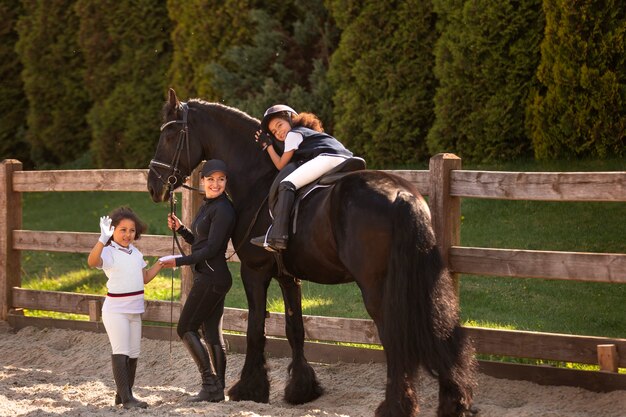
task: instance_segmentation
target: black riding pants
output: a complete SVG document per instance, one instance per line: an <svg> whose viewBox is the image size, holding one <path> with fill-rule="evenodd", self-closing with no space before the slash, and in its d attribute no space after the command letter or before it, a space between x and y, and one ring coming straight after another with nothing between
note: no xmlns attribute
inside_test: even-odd
<svg viewBox="0 0 626 417"><path fill-rule="evenodd" d="M204 337L208 344L213 345L224 345L222 329L222 324L224 309L224 300L227 293L230 288L231 284L214 284L210 278L205 275L198 274L194 274L193 284L187 299L184 305L178 322L177 331L180 338L188 331L198 332L201 327L204 334Z"/></svg>

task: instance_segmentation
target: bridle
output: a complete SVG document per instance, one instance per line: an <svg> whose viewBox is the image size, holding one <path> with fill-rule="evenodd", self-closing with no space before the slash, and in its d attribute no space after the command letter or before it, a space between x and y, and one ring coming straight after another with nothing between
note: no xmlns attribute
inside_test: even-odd
<svg viewBox="0 0 626 417"><path fill-rule="evenodd" d="M170 164L154 159L150 160L149 168L167 188L167 192L170 205L170 213L176 214L176 199L174 195L174 191L178 182L177 175L185 178L189 175L182 175L178 166L183 149L186 148L188 162L188 166L191 167L188 127L187 117L189 108L187 103L180 103L180 107L182 111L182 119L177 119L166 122L160 128L161 132L170 125L175 124L182 124L181 129L178 134L178 139L174 155ZM173 240L176 244L181 254L185 254L175 232L173 230ZM170 170L167 180L158 172L157 167ZM183 183L181 186L188 189L202 191Z"/></svg>
<svg viewBox="0 0 626 417"><path fill-rule="evenodd" d="M153 159L149 162L149 168L166 187L170 204L170 213L176 213L176 201L174 193L178 180L177 175L184 178L189 175L182 175L178 166L183 149L186 148L188 162L188 166L191 170L188 124L187 119L189 108L187 103L181 102L179 107L182 111L182 119L177 119L169 121L161 125L160 129L161 133L164 129L173 124L180 124L182 125L178 135L178 140L173 158L171 163L167 163ZM247 230L241 243L230 256L226 258L228 260L237 253L248 237L264 205L269 200L267 195L256 212ZM176 232L173 232L173 239L177 246L181 254L184 254L182 247L177 237ZM158 172L157 168L164 168L170 170L167 180ZM204 191L187 185L184 182L180 185L184 188L204 193Z"/></svg>
<svg viewBox="0 0 626 417"><path fill-rule="evenodd" d="M153 159L149 162L149 168L163 184L168 187L168 193L175 189L178 182L177 176L186 178L189 174L183 176L178 166L183 149L185 147L188 161L188 166L191 167L187 116L189 108L187 103L180 103L180 107L182 111L182 119L172 120L165 123L159 128L161 132L170 125L175 124L182 124L181 129L178 134L178 139L175 152L172 159L171 163L167 163ZM156 168L164 168L170 170L166 180L159 172ZM180 185L186 188L191 188L183 183Z"/></svg>

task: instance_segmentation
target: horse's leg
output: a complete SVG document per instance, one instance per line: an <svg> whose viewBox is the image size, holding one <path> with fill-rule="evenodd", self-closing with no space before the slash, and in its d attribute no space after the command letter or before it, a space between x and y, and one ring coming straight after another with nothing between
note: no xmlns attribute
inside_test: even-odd
<svg viewBox="0 0 626 417"><path fill-rule="evenodd" d="M407 369L407 365L403 359L396 356L387 354L387 338L385 334L384 323L382 317L382 297L383 291L382 282L372 275L361 275L357 282L361 290L365 307L377 327L379 335L385 350L387 367L387 377L385 387L385 398L377 408L375 412L375 417L412 417L418 414L419 408L415 383L415 376L419 367L419 361L412 361L411 369ZM392 338L396 335L387 335Z"/></svg>
<svg viewBox="0 0 626 417"><path fill-rule="evenodd" d="M239 381L232 386L228 392L230 400L239 401L249 400L257 402L268 403L270 387L264 353L266 339L265 334L266 301L267 291L271 278L268 271L258 272L241 264L241 274L245 289L249 308L248 310L247 347L245 361Z"/></svg>
<svg viewBox="0 0 626 417"><path fill-rule="evenodd" d="M472 405L475 366L474 349L466 338L460 325L456 325L449 337L440 339L438 348L443 357L439 361L436 368L439 384L439 398L438 417L471 417L479 411Z"/></svg>
<svg viewBox="0 0 626 417"><path fill-rule="evenodd" d="M288 277L281 277L279 281L285 305L285 316L286 334L292 350L292 361L289 366L288 370L289 374L289 380L285 388L285 400L291 404L301 404L315 400L323 394L323 389L317 380L315 372L306 359L304 355L304 329L301 304L301 288L299 280Z"/></svg>

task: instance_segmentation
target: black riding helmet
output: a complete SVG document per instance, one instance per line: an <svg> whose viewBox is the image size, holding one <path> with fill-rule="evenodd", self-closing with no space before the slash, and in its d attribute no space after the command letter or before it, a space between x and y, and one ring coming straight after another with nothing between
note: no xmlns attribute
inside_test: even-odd
<svg viewBox="0 0 626 417"><path fill-rule="evenodd" d="M292 114L297 116L298 114L294 109L286 105L281 104L277 104L270 107L265 111L263 119L261 123L261 130L271 135L271 133L269 130L269 123L273 118L278 117L285 117L291 123Z"/></svg>

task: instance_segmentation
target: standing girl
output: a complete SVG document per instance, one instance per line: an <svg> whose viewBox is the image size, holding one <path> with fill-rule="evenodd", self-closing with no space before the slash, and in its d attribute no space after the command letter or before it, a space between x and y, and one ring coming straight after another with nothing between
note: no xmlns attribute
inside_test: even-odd
<svg viewBox="0 0 626 417"><path fill-rule="evenodd" d="M190 229L186 228L174 214L168 215L168 227L178 233L191 245L191 255L173 258L167 257L159 259L164 268L185 265L193 265L193 284L179 318L177 332L198 367L202 381L202 388L196 396L191 397L189 401L203 401L218 402L224 400L226 358L225 345L222 332L222 322L224 310L224 299L232 284L232 278L225 259L225 252L235 224L235 212L230 200L224 195L227 178L227 169L224 161L212 159L206 162L202 170L201 177L205 193L204 203L199 209ZM210 354L201 342L199 330L201 327Z"/></svg>
<svg viewBox="0 0 626 417"><path fill-rule="evenodd" d="M268 108L264 114L260 130L256 132L256 140L267 153L278 170L282 169L290 162L295 162L299 167L281 181L278 187L278 193L277 202L274 208L274 220L266 238L261 236L252 239L251 243L272 250L283 250L287 248L290 215L295 196L295 191L307 184L317 179L349 158L353 156L352 152L345 148L338 140L324 132L321 122L317 116L311 113L304 113L299 114L289 106L279 104ZM281 155L277 153L270 141L269 134L279 141L284 142L284 151Z"/></svg>
<svg viewBox="0 0 626 417"><path fill-rule="evenodd" d="M89 254L88 266L103 269L108 279L106 286L108 291L102 309L102 319L112 347L112 368L117 391L114 404L123 404L123 408L147 408L147 403L136 399L132 394L138 358L140 353L141 333L142 328L141 315L144 311L144 285L152 280L162 267L158 262L148 269L142 254L133 244L145 230L145 225L130 208L121 207L112 211L109 216L101 217L100 222L101 236Z"/></svg>

